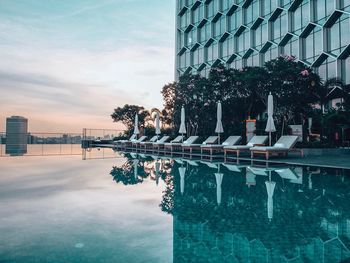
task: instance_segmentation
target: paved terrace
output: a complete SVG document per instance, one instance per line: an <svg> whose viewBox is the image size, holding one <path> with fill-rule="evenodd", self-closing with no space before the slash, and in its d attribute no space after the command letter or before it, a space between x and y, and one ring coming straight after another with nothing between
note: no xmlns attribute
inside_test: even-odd
<svg viewBox="0 0 350 263"><path fill-rule="evenodd" d="M299 154L290 153L288 157L270 157L270 160L266 160L263 158L259 157L252 159L250 158L249 154L243 155L240 159L234 158L234 155L230 155L227 161L228 163L232 163L247 162L257 164L283 164L298 165L311 166L328 167L335 168L350 169L350 149L341 149L341 151L336 149L332 149L327 152L319 155L314 155L310 154L301 158ZM171 159L170 153L162 151L158 153L153 153L150 151L145 153L142 151L141 153L148 155L158 156L167 156ZM209 155L197 153L193 153L192 158L196 160L201 159L209 161L208 159ZM136 153L140 153L139 149L131 148L126 148L121 152ZM216 162L219 161L223 161L223 154L216 154L212 161ZM174 152L174 158L182 157L182 152ZM97 147L113 148L113 146L104 144L96 146Z"/></svg>

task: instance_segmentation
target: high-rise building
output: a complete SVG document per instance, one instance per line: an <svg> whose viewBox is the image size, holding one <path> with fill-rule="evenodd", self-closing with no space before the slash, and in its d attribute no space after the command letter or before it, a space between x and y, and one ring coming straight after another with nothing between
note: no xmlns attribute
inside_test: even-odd
<svg viewBox="0 0 350 263"><path fill-rule="evenodd" d="M6 154L15 155L21 155L26 153L27 151L28 129L28 121L26 118L19 116L11 116L13 117L8 117L6 120L6 151L5 149Z"/></svg>
<svg viewBox="0 0 350 263"><path fill-rule="evenodd" d="M282 55L292 55L306 65L314 68L324 80L334 77L340 77L346 84L350 84L350 24L349 20L350 10L350 0L245 0L176 0L176 78L186 72L199 73L207 76L210 69L220 63L232 68L241 68L245 66L262 66L265 62Z"/></svg>

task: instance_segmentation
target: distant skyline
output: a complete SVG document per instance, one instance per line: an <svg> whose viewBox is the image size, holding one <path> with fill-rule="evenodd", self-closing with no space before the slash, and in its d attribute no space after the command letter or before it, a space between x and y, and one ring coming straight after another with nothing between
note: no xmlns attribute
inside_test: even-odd
<svg viewBox="0 0 350 263"><path fill-rule="evenodd" d="M6 117L17 115L28 118L29 132L80 132L83 127L118 129L118 125L112 122L110 115L116 107L126 104L137 104L147 108L162 107L163 102L160 92L163 85L174 80L175 10L175 0L72 0L68 1L48 0L3 0L0 4L0 132L5 130Z"/></svg>

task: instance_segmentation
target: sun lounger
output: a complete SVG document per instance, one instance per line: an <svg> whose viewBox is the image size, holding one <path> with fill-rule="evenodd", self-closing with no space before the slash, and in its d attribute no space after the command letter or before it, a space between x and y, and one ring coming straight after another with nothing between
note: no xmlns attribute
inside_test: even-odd
<svg viewBox="0 0 350 263"><path fill-rule="evenodd" d="M124 143L128 142L132 142L132 141L136 140L136 134L134 134L127 140L118 140L113 142L114 146L116 146L116 147L120 146Z"/></svg>
<svg viewBox="0 0 350 263"><path fill-rule="evenodd" d="M209 151L210 155L210 160L212 160L213 156L213 152L223 151L221 150L225 148L225 147L232 146L236 144L241 140L241 136L230 136L221 144L209 144L201 145L201 158L203 158L203 152L208 151Z"/></svg>
<svg viewBox="0 0 350 263"><path fill-rule="evenodd" d="M147 136L141 136L138 140L131 142L131 145L132 147L137 149L137 148L141 142L145 141L147 138Z"/></svg>
<svg viewBox="0 0 350 263"><path fill-rule="evenodd" d="M189 138L182 143L183 142L176 143L178 142L165 143L164 146L164 153L166 154L169 149L170 151L171 156L173 156L174 150L179 149L181 149L183 145L189 145L193 144L197 139L198 141L199 136L190 136Z"/></svg>
<svg viewBox="0 0 350 263"><path fill-rule="evenodd" d="M141 152L142 148L144 148L146 152L147 146L152 146L153 143L157 141L158 137L157 135L155 136L154 136L148 141L143 141L139 143L139 147Z"/></svg>
<svg viewBox="0 0 350 263"><path fill-rule="evenodd" d="M264 145L268 138L268 136L255 136L251 138L251 140L245 145L237 145L225 146L224 149L224 160L226 163L227 157L227 153L231 152L236 153L236 157L239 158L240 154L240 152L245 151L249 152L250 148L251 148L255 146L260 146Z"/></svg>
<svg viewBox="0 0 350 263"><path fill-rule="evenodd" d="M202 145L214 144L217 142L218 138L218 136L210 136L201 144L194 144L194 142L190 143L189 142L185 142L181 145L182 149L182 153L183 157L186 153L186 150L190 151L189 152L190 158L191 160L192 156L193 150L200 150Z"/></svg>
<svg viewBox="0 0 350 263"><path fill-rule="evenodd" d="M287 156L290 151L299 151L302 157L303 155L303 151L301 150L297 150L293 148L298 140L298 136L281 136L279 140L272 146L264 146L266 147L260 146L255 146L250 149L251 153L251 158L254 158L255 153L256 154L264 154L267 161L272 154L278 155L283 155Z"/></svg>
<svg viewBox="0 0 350 263"><path fill-rule="evenodd" d="M169 141L170 137L171 136L163 136L162 138L153 143L152 144L153 151L154 153L156 149L158 152L159 153L160 148L163 147L166 142ZM182 136L178 136L181 138L179 140L183 139L182 138Z"/></svg>

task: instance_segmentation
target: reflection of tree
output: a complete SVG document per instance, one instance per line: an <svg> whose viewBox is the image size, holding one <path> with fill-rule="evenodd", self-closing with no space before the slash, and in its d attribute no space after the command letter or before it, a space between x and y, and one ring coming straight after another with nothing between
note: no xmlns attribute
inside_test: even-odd
<svg viewBox="0 0 350 263"><path fill-rule="evenodd" d="M342 220L350 217L350 205L348 201L350 196L347 190L350 186L350 179L343 176L329 176L322 175L312 177L314 189L308 189L306 181L308 179L304 168L304 181L303 185L293 184L280 178L277 174L273 174L273 180L277 182L274 198L274 218L270 223L267 217L267 195L265 185L266 177L261 176L256 178L257 182L256 186L249 188L245 186L246 174L245 168L241 173L225 173L222 185L222 203L219 207L216 202L216 194L215 169L209 169L205 167L188 167L186 177L185 194L180 193L178 165L173 166L173 176L166 179L166 187L161 205L163 211L173 214L178 221L188 224L198 224L205 223L214 234L221 235L228 232L233 234L238 233L243 235L249 240L259 239L266 248L274 248L287 255L293 252L295 247L307 244L314 238L326 238L330 235L320 226L325 222L332 223L341 223Z"/></svg>
<svg viewBox="0 0 350 263"><path fill-rule="evenodd" d="M117 183L122 183L125 185L131 185L136 184L142 182L144 178L146 178L151 174L146 172L145 171L144 166L144 162L140 161L136 164L138 169L137 170L137 177L135 178L134 170L135 168L134 160L132 159L127 159L127 160L121 167L113 166L111 171L110 174L113 178L113 180Z"/></svg>

